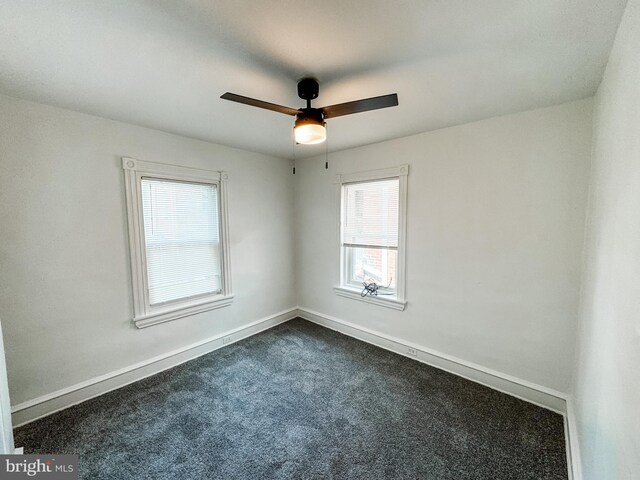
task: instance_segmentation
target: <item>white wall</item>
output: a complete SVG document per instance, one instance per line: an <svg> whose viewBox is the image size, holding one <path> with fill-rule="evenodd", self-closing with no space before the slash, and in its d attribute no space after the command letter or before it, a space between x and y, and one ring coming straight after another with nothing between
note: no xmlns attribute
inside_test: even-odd
<svg viewBox="0 0 640 480"><path fill-rule="evenodd" d="M65 110L0 96L0 316L3 322L12 404L19 403L130 365L229 330L295 306L293 253L293 180L288 161L203 142ZM129 156L144 160L228 171L232 277L235 300L232 306L140 330L132 326L132 291L130 274L123 171L120 156Z"/></svg>
<svg viewBox="0 0 640 480"><path fill-rule="evenodd" d="M592 99L567 104L500 117L331 154L329 171L324 169L324 157L298 161L296 180L296 224L298 305L306 308L424 346L564 393L569 390L578 312L581 259L591 143ZM408 191L407 276L407 309L400 312L335 295L332 289L339 279L337 240L338 193L334 181L335 175L404 164L410 164Z"/></svg>
<svg viewBox="0 0 640 480"><path fill-rule="evenodd" d="M17 404L142 361L295 306L305 307L563 392L568 390L576 324L591 127L591 100L510 115L332 154L328 171L324 169L324 158L300 160L295 178L287 161L16 99L0 96L0 312L4 325L12 404ZM233 282L236 299L232 306L141 330L131 325L132 305L123 181L120 157L124 155L153 161L229 171L229 188ZM338 197L333 175L401 164L410 163L408 219L408 308L398 312L336 296L331 289L338 279L337 240Z"/></svg>
<svg viewBox="0 0 640 480"><path fill-rule="evenodd" d="M582 308L582 322L575 385L576 411L584 480L624 480L640 478L640 54L640 0L630 0L618 32L603 81L597 93L595 107L593 160Z"/></svg>

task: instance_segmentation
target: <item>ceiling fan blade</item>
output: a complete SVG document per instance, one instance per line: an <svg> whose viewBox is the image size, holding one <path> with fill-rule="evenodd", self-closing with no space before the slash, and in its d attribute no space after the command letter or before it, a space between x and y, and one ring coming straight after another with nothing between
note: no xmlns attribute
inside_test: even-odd
<svg viewBox="0 0 640 480"><path fill-rule="evenodd" d="M219 98L261 108L278 112L294 116L300 112L296 109L295 109L259 100L227 92Z"/></svg>
<svg viewBox="0 0 640 480"><path fill-rule="evenodd" d="M330 118L357 113L378 109L390 107L398 105L398 97L396 93L392 94L364 99L328 106L322 108L325 118Z"/></svg>

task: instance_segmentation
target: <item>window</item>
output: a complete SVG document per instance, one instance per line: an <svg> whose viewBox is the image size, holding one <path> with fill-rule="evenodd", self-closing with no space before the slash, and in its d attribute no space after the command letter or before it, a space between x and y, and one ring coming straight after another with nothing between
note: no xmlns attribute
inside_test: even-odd
<svg viewBox="0 0 640 480"><path fill-rule="evenodd" d="M345 283L359 288L364 283L374 282L385 289L385 293L396 294L397 277L396 273L398 238L398 220L399 178L352 183L343 185L343 210L342 243L345 266Z"/></svg>
<svg viewBox="0 0 640 480"><path fill-rule="evenodd" d="M125 171L131 257L134 293L134 323L140 328L229 305L232 300L229 266L225 185L227 177L225 173L145 162L123 157L123 167Z"/></svg>
<svg viewBox="0 0 640 480"><path fill-rule="evenodd" d="M341 274L340 285L334 288L338 295L370 302L392 308L403 310L406 304L405 295L404 275L406 207L406 189L408 165L395 168L337 176L337 182L340 187L340 268ZM362 295L365 284L375 283L378 287L377 295Z"/></svg>

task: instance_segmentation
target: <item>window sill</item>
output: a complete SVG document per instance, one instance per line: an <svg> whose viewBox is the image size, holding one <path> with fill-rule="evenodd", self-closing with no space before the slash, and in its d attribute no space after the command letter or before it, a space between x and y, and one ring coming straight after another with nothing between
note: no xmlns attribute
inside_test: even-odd
<svg viewBox="0 0 640 480"><path fill-rule="evenodd" d="M367 295L364 298L361 294L361 290L358 290L340 286L334 286L334 292L339 296L377 305L401 311L405 309L407 302L394 297L372 296Z"/></svg>
<svg viewBox="0 0 640 480"><path fill-rule="evenodd" d="M228 296L220 296L214 297L204 302L179 306L174 306L170 309L163 309L162 311L152 312L142 316L136 317L133 320L137 328L143 328L157 324L170 321L230 305L234 298L233 294Z"/></svg>

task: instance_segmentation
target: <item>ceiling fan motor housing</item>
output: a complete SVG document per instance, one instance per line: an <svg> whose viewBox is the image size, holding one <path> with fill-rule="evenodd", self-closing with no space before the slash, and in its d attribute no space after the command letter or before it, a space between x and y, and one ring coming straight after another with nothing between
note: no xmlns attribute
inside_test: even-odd
<svg viewBox="0 0 640 480"><path fill-rule="evenodd" d="M300 113L296 116L295 127L297 127L308 124L325 125L323 112L322 109L310 108L301 109Z"/></svg>

